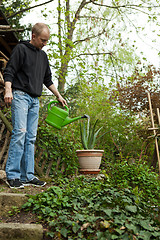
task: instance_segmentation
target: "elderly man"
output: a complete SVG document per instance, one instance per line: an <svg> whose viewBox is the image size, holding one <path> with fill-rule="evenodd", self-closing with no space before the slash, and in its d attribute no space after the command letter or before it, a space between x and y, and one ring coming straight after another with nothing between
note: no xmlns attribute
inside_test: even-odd
<svg viewBox="0 0 160 240"><path fill-rule="evenodd" d="M43 186L47 183L40 181L34 174L34 144L36 139L39 111L39 100L38 98L42 93L43 84L56 96L58 100L63 106L67 104L64 98L60 94L54 85L51 79L51 71L46 53L41 49L46 45L50 35L49 29L47 25L43 23L36 23L32 29L32 37L30 41L21 41L14 49L8 62L4 73L5 89L5 93L4 97L5 103L11 103L12 121L13 128L8 157L6 165L7 184L8 184L10 188L24 188L25 185Z"/></svg>

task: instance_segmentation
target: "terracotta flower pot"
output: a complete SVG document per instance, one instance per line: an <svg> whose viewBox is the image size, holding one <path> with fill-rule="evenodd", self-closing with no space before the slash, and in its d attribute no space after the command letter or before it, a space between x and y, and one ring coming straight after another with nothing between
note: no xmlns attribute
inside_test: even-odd
<svg viewBox="0 0 160 240"><path fill-rule="evenodd" d="M99 169L101 163L101 159L103 155L104 151L105 150L86 149L88 150L78 150L76 151L80 166L80 172L86 174L97 174L99 173L101 169Z"/></svg>

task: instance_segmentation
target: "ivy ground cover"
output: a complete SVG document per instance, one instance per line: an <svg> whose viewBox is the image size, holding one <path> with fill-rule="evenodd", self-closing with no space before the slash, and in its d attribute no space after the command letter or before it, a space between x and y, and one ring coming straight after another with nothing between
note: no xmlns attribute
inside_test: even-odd
<svg viewBox="0 0 160 240"><path fill-rule="evenodd" d="M94 178L88 179L82 176L78 176L71 180L66 179L62 179L58 186L53 186L44 192L30 197L27 203L22 207L27 211L34 211L39 217L40 221L47 223L49 230L47 234L52 239L95 239L100 240L121 239L125 240L134 239L132 240L140 239L147 240L156 239L160 239L160 222L157 220L158 210L156 205L151 210L148 206L147 203L141 202L141 198L134 195L128 188L121 190L111 186L105 178L100 180Z"/></svg>

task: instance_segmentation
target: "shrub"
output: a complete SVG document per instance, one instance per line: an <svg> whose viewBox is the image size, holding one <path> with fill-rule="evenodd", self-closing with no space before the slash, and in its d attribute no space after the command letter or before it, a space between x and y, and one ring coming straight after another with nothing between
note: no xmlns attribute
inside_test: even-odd
<svg viewBox="0 0 160 240"><path fill-rule="evenodd" d="M159 205L160 193L160 182L158 174L151 170L148 165L144 162L137 162L130 164L125 160L112 164L108 164L107 171L110 178L110 183L114 186L122 188L127 188L131 190L133 192L140 195L145 203L148 205Z"/></svg>
<svg viewBox="0 0 160 240"><path fill-rule="evenodd" d="M45 162L45 167L44 172L47 172L48 166L52 163L52 167L50 172L50 176L54 175L58 172L63 171L63 173L68 175L73 174L74 174L76 170L78 167L78 162L76 156L77 143L74 140L71 135L72 133L64 130L60 131L61 130L56 130L52 127L47 125L43 123L39 126L38 133L36 143L36 158L40 157L39 166L44 165L44 160ZM42 153L41 155L39 154Z"/></svg>

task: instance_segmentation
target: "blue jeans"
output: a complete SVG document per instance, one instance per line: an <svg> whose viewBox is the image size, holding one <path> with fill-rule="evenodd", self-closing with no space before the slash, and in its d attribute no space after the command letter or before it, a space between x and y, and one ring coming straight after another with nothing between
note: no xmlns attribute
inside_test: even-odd
<svg viewBox="0 0 160 240"><path fill-rule="evenodd" d="M35 98L22 91L18 90L13 90L13 98L11 106L12 117L12 121L13 129L9 148L9 152L7 161L6 166L6 174L8 180L13 179L19 179L24 182L32 180L34 177L34 146L36 138L37 132L39 112L39 100L37 97Z"/></svg>

